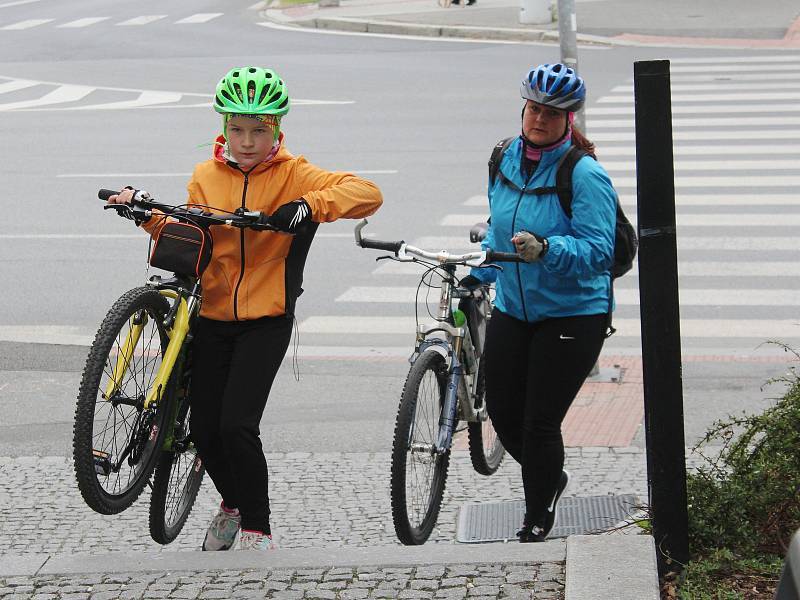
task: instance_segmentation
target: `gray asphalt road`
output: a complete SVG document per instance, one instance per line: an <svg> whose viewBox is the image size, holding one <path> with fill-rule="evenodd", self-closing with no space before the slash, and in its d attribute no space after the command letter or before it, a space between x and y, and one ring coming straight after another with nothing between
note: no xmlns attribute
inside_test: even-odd
<svg viewBox="0 0 800 600"><path fill-rule="evenodd" d="M248 2L113 3L40 1L0 4L0 98L7 152L0 168L0 190L4 215L0 222L0 348L3 364L0 374L0 455L61 453L68 450L72 405L84 348L46 344L55 335L91 336L111 302L125 290L143 281L147 241L129 223L102 211L96 189L130 184L145 188L163 200L183 201L186 178L195 163L207 157L220 120L206 104L218 76L235 64L271 64L284 75L297 102L284 123L289 149L326 168L363 171L381 186L387 202L370 227L383 238L462 240L467 228L443 228L443 220L451 214L480 214L484 209L470 201L485 190L485 163L494 141L518 130L517 79L532 63L558 59L558 47L336 36L264 29ZM685 352L750 353L768 334L746 337L702 336L703 322L753 319L778 328L795 319L796 302L728 301L751 289L796 291L799 279L791 274L761 274L758 264L792 265L798 257L794 247L769 248L796 231L791 223L750 224L744 218L729 225L690 224L682 229L682 289L703 291L701 300L687 303L681 314L696 323L701 333L685 339ZM384 451L390 442L394 412L406 365L400 360L306 361L302 382L293 383L288 361L280 377L267 414L265 445L271 450ZM375 254L356 249L351 241L352 221L325 226L310 255L298 319L320 316L333 323L352 316L372 328L391 317L414 315L405 302L333 302L353 287L416 286L414 278L400 272L376 275ZM618 88L630 85L633 61L670 56L683 68L711 66L714 82L731 78L721 67L760 55L742 51L583 48L580 63L592 93L589 109L623 105ZM715 415L763 405L762 382L785 367L766 363L746 368L728 362L715 369L685 368L687 411L694 434ZM781 201L747 202L742 194L760 195L765 189L724 183L715 188L689 186L687 193L737 197L733 203L693 201L680 208L684 215L797 215L798 206ZM742 140L792 149L795 142L771 138L782 124L710 125L685 147L716 143L720 149L688 160L742 158L721 152ZM412 332L330 334L301 328L301 344L409 348ZM632 145L611 139L630 131L625 125L602 124L613 116L588 114L589 134L599 136L600 152ZM606 352L637 352L637 338L620 336L609 340ZM716 104L722 117L733 117L743 102L732 92ZM144 106L143 91L169 92L175 100ZM634 273L619 281L617 289L635 294L637 279ZM620 304L618 319L636 318L636 304ZM146 25L119 25L144 15L166 15ZM696 264L728 266L720 275L706 275ZM57 103L41 102L48 94L79 99ZM701 174L724 175L731 173L715 163ZM102 16L108 19L83 26L61 26ZM766 191L784 195L794 188L789 183ZM764 164L738 172L760 175ZM709 106L689 99L685 107ZM745 235L756 240L749 245L738 242ZM613 177L631 176L623 167ZM120 101L141 107L120 109ZM621 160L611 151L604 160ZM48 19L34 26L13 26ZM682 75L703 77L703 70ZM726 243L706 242L709 235ZM779 175L797 173L786 167Z"/></svg>

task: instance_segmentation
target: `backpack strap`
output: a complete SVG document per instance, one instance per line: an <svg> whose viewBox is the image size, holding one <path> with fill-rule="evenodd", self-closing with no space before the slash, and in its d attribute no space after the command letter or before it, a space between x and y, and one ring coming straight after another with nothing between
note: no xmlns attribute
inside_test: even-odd
<svg viewBox="0 0 800 600"><path fill-rule="evenodd" d="M553 191L557 193L562 209L567 217L571 219L572 214L571 207L573 197L572 180L572 175L577 162L589 154L586 151L573 145L562 156L557 166L556 179L556 187Z"/></svg>
<svg viewBox="0 0 800 600"><path fill-rule="evenodd" d="M499 169L502 158L505 152L517 136L501 139L493 149L488 164L490 185L494 185L495 180ZM502 177L504 181L508 180L504 177Z"/></svg>

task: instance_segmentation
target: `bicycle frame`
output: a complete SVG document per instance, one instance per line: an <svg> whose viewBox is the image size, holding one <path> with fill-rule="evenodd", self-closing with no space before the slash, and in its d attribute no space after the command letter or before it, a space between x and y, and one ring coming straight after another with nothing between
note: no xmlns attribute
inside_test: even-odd
<svg viewBox="0 0 800 600"><path fill-rule="evenodd" d="M468 325L456 326L449 323L452 317L452 305L454 298L454 287L451 280L455 275L455 264L447 264L443 266L449 277L443 278L436 322L419 324L417 328L415 353L409 358L412 364L421 353L429 349L439 353L449 362L448 379L435 451L440 454L449 450L458 420L478 422L487 419L485 404L476 410L473 401L477 388L480 357L475 356L473 373L467 372L461 360L462 350L474 353L474 347L465 348L464 343ZM440 332L446 334L444 339L433 335Z"/></svg>
<svg viewBox="0 0 800 600"><path fill-rule="evenodd" d="M166 332L170 340L165 351L153 382L143 405L145 410L161 398L162 391L165 390L179 355L189 332L192 317L198 312L200 303L199 282L195 282L193 290L189 291L182 288L162 287L161 276L155 276L146 284L157 288L160 294L176 302L174 313L167 316ZM123 379L129 365L135 347L138 342L147 318L145 313L141 323L133 323L127 335L105 393L106 400L110 401Z"/></svg>

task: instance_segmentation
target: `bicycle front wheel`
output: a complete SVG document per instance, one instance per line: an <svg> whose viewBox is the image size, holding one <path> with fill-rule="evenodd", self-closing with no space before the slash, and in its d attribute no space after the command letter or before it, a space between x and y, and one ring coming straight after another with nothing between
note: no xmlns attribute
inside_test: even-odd
<svg viewBox="0 0 800 600"><path fill-rule="evenodd" d="M427 541L436 523L442 502L450 459L450 449L440 455L435 449L445 397L447 382L447 368L443 357L435 351L426 351L419 356L412 366L406 380L398 412L394 436L391 470L391 499L393 522L398 539L405 545L420 545Z"/></svg>
<svg viewBox="0 0 800 600"><path fill-rule="evenodd" d="M188 402L184 400L177 418L174 431L174 437L169 449L162 452L155 468L149 515L149 528L152 539L161 544L168 544L175 540L181 531L191 511L202 483L205 468L190 435Z"/></svg>
<svg viewBox="0 0 800 600"><path fill-rule="evenodd" d="M471 460L474 470L480 474L488 476L496 472L502 462L505 454L505 450L492 424L491 420L487 415L484 421L468 423L468 443ZM478 375L475 404L475 408L482 408L485 402L485 379L483 358L481 360Z"/></svg>
<svg viewBox="0 0 800 600"><path fill-rule="evenodd" d="M73 433L73 455L75 472L79 489L88 506L100 514L116 514L131 506L148 482L163 440L165 407L170 392L164 389L158 400L145 409L144 402L151 388L169 340L163 325L164 317L169 308L168 301L155 290L143 287L128 291L114 304L101 325L89 351L78 394Z"/></svg>

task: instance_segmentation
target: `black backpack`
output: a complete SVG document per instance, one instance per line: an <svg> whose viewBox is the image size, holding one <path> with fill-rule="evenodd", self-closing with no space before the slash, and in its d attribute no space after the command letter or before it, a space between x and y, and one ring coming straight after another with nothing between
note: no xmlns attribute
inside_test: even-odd
<svg viewBox="0 0 800 600"><path fill-rule="evenodd" d="M573 145L561 158L557 166L555 187L543 187L523 190L504 176L499 168L502 156L516 137L511 137L502 140L495 145L488 163L490 182L492 186L498 174L505 184L519 191L527 194L540 195L552 193L556 193L562 208L566 216L571 219L572 189L572 173L577 162L585 156L591 156L584 150ZM617 197L614 255L614 259L611 269L612 279L618 278L630 270L638 248L638 241L635 230L623 211Z"/></svg>

